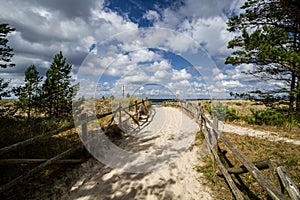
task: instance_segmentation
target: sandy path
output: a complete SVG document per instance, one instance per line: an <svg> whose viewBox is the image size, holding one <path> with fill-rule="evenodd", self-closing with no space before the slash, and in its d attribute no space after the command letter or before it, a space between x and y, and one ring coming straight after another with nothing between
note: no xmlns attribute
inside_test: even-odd
<svg viewBox="0 0 300 200"><path fill-rule="evenodd" d="M223 125L219 125L220 130L225 132L232 133L240 135L246 135L250 136L255 137L266 139L270 141L280 141L297 145L300 145L300 141L299 140L295 140L278 136L278 134L274 132L265 131L261 131L250 128L243 127L234 125L226 124L221 124Z"/></svg>
<svg viewBox="0 0 300 200"><path fill-rule="evenodd" d="M79 200L92 199L121 199L155 200L180 199L188 200L197 199L212 199L209 188L203 185L203 178L194 168L198 165L202 165L201 161L198 159L199 155L196 148L190 148L198 128L197 124L179 110L174 108L156 107L155 114L150 124L142 129L133 136L123 139L119 146L123 148L127 148L133 151L147 153L156 151L163 155L176 156L172 161L167 164L162 165L162 162L152 162L150 158L151 165L160 168L143 173L132 173L124 172L123 168L115 169L107 166L93 159L84 163L78 168L67 174L65 180L69 180L70 184L66 184L64 180L59 180L54 187L59 188L55 194L41 194L40 199L42 197L56 199L75 199Z"/></svg>

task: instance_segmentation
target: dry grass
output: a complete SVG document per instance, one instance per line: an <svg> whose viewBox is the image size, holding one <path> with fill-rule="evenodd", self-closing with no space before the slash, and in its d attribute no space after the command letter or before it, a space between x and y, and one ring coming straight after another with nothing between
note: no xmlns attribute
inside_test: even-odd
<svg viewBox="0 0 300 200"><path fill-rule="evenodd" d="M73 118L55 120L51 120L42 117L34 118L29 121L25 117L19 116L13 116L9 111L14 109L13 106L14 100L2 100L0 103L0 108L3 112L8 111L1 116L0 125L0 148L11 145L17 142L25 140L52 130L55 130L59 128L64 127L73 123ZM79 137L75 128L73 128L50 137L46 137L33 144L27 145L15 151L10 152L7 154L0 157L2 158L50 158L70 148L80 141ZM4 184L16 177L26 172L37 165L21 164L20 165L8 166L0 166L0 170L4 174L1 178L0 185ZM96 114L103 114L112 111L112 99L90 99L85 102L84 108L87 108L86 112L90 115L89 111L95 111ZM65 169L65 167L61 168L54 165L50 167L40 174L41 179L53 178L61 169ZM110 115L103 118L91 122L91 124L99 124L102 128L107 125L112 116ZM129 106L128 104L133 104L135 100L141 100L134 98L122 99L119 101L123 102L122 107ZM81 152L77 152L76 157L82 157ZM119 99L115 101L116 103Z"/></svg>
<svg viewBox="0 0 300 200"><path fill-rule="evenodd" d="M256 111L260 111L266 109L266 107L263 103L254 101L246 100L200 100L199 102L202 107L203 105L206 109L213 103L219 102L223 104L228 106L228 108L236 110L238 114L243 115L243 116L250 115L252 114L251 110Z"/></svg>
<svg viewBox="0 0 300 200"><path fill-rule="evenodd" d="M2 100L0 103L0 109L3 110L0 122L0 147L8 146L17 142L25 140L52 130L55 130L59 128L64 127L73 123L73 118L65 119L51 120L42 117L34 118L29 121L17 113L17 115L12 115L13 105L14 100ZM45 159L53 157L77 144L80 140L75 128L74 128L49 137L45 137L37 142L20 148L20 149L13 151L1 156L1 158L32 158L36 159L41 158ZM29 193L26 191L29 191L43 187L49 187L56 177L62 177L66 170L78 165L52 165L24 182L25 183L20 185L23 187L16 186L12 189L0 195L1 199L11 198L19 199L24 197L24 193ZM13 179L27 172L37 166L37 164L18 164L16 165L1 165L0 168L2 175L0 182L1 186ZM98 112L104 112L110 107L106 100L102 102L96 100L103 106L97 106ZM69 157L72 158L82 158L83 156L81 151L79 151ZM101 120L105 122L106 118Z"/></svg>
<svg viewBox="0 0 300 200"><path fill-rule="evenodd" d="M234 198L229 188L226 184L223 178L217 176L216 173L217 167L213 161L212 156L213 155L208 155L200 159L206 164L202 166L197 166L196 169L198 172L204 175L206 179L202 181L205 185L209 186L212 192L214 199L220 199L224 200L235 199ZM203 134L199 131L196 135L195 141L197 146L202 147L204 140L205 140Z"/></svg>
<svg viewBox="0 0 300 200"><path fill-rule="evenodd" d="M223 104L228 106L228 109L233 109L237 111L237 115L242 117L240 118L242 119L231 121L233 122L225 122L227 123L250 128L257 130L264 131L276 132L280 137L287 137L285 138L300 140L300 126L295 124L289 123L284 123L283 125L275 126L260 125L250 124L243 120L243 117L250 116L252 115L252 111L261 111L266 109L267 107L263 104L260 102L253 101L247 100L220 100L216 101L206 100L202 100L198 102L206 109L206 111L210 108L211 104L215 102L219 102ZM277 106L281 106L283 105L279 105ZM206 114L208 114L207 111Z"/></svg>
<svg viewBox="0 0 300 200"><path fill-rule="evenodd" d="M246 136L242 136L231 134L225 133L225 135L234 145L238 149L250 160L253 162L267 158L277 161L283 165L291 175L296 185L300 188L300 150L299 146L285 143L281 142L272 142L267 140ZM214 193L215 199L233 199L228 187L224 190L225 181L224 179L216 176L214 172L217 167L211 160L209 156L205 158L206 165L203 167L198 167L198 170L206 175L210 181L209 183ZM245 199L268 199L266 192L262 189L256 181L248 172L244 174L239 176L244 186L240 188L245 196ZM241 163L237 160L229 149L222 142L218 142L222 151L227 151L226 158L230 160L230 163L234 166L239 166ZM270 180L279 188L279 182L273 180L270 176L270 171L268 168L267 170L263 170L263 174ZM237 178L233 179L238 182Z"/></svg>
<svg viewBox="0 0 300 200"><path fill-rule="evenodd" d="M246 100L223 100L225 101L220 101L222 102L228 106L229 108L234 109L239 113L242 115L250 115L252 114L251 109L255 111L259 111L267 109L266 108L266 107L263 103L254 101Z"/></svg>
<svg viewBox="0 0 300 200"><path fill-rule="evenodd" d="M273 142L263 139L247 136L242 136L228 133L224 133L234 145L238 149L253 162L267 158L277 161L283 165L291 175L297 186L300 187L300 150L299 146L282 142ZM208 183L212 189L215 199L234 199L224 179L216 175L216 169L218 169L211 156L207 156L202 160L207 164L196 169L207 176ZM292 124L285 124L282 126L266 126L252 125L242 120L236 120L232 122L226 122L232 124L255 129L258 130L275 132L280 136L300 140L300 127ZM241 180L243 186L240 186L245 199L268 199L266 192L262 189L253 177L248 173L246 173L237 177L231 175L238 184ZM243 100L225 100L220 101L223 105L227 105L229 109L235 109L240 116L252 115L252 111L258 111L266 109L266 107L258 102L255 102ZM226 157L233 166L240 166L241 164L233 155L231 151L220 141L219 144L222 150L226 152ZM274 181L270 174L270 170L263 170L263 174L269 179L279 188L280 188L278 180ZM211 104L218 101L213 102L208 100L203 100L198 103L205 108L207 113L208 108L210 108ZM226 160L223 154L220 154L221 160L225 161ZM198 136L198 139L203 140L203 137ZM230 167L228 164L226 167Z"/></svg>

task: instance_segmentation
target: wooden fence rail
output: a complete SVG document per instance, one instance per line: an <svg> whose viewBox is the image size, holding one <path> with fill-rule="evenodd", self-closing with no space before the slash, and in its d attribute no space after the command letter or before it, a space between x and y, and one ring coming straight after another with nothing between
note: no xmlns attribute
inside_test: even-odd
<svg viewBox="0 0 300 200"><path fill-rule="evenodd" d="M82 139L85 140L87 136L88 132L87 124L92 121L98 119L103 118L107 116L112 115L108 125L104 131L107 130L114 120L115 116L118 112L121 118L121 112L123 112L130 117L133 121L139 125L138 119L134 118L137 116L140 117L141 113L141 110L138 110L138 106L143 107L147 112L151 106L148 99L143 99L139 102L135 101L135 103L123 108L120 105L116 110L101 114L97 114L95 119L95 116L87 116L85 112L81 115L80 122L75 126L74 124L55 130L44 133L23 141L4 147L0 149L0 156L5 154L11 151L17 150L27 145L32 144L40 140L45 137L49 137L71 129L76 127L81 126L82 132ZM4 185L0 186L0 193L2 193L18 183L23 180L39 172L50 165L55 164L71 164L82 162L85 160L81 159L68 159L62 160L67 156L82 148L82 144L81 143L67 150L52 158L48 159L0 159L0 165L18 164L25 163L25 164L34 163L39 164L38 166L32 169L28 172L12 180ZM134 107L135 109L135 114L130 114L127 110ZM122 119L120 118L118 123L122 123Z"/></svg>
<svg viewBox="0 0 300 200"><path fill-rule="evenodd" d="M20 176L14 179L8 183L0 187L0 193L1 193L10 188L19 182L35 174L48 166L52 164L58 160L63 158L73 153L81 148L81 144L75 147L71 148L64 152L44 162L28 172L27 173Z"/></svg>
<svg viewBox="0 0 300 200"><path fill-rule="evenodd" d="M77 127L73 124L54 130L41 134L26 140L4 147L0 149L0 156L9 152L17 149L26 145L28 145L38 141L39 140L45 137L49 137L60 133L74 128ZM127 107L122 108L122 107L110 112L105 113L96 115L96 119L104 118L105 117L116 113L119 112L125 111L130 108L135 107L141 104L142 104L147 107L146 102L148 101L147 99L139 102L134 102L136 103ZM95 120L95 117L93 116L85 116L84 118L87 120L85 120L79 121L82 122L76 125L78 126L84 126L89 122Z"/></svg>
<svg viewBox="0 0 300 200"><path fill-rule="evenodd" d="M239 190L232 179L230 174L234 174L237 175L243 173L250 173L256 180L259 184L267 193L272 199L277 200L283 200L288 198L283 194L283 190L286 190L288 193L290 198L294 200L300 200L300 194L298 189L290 177L285 169L281 166L277 167L277 172L280 178L281 185L283 187L281 191L264 176L260 170L270 168L270 160L266 159L265 160L252 163L245 155L234 146L226 136L222 134L218 127L219 123L217 117L211 120L205 115L203 107L199 108L197 104L187 101L177 101L178 105L186 111L190 113L196 120L199 125L202 132L205 138L206 145L209 149L213 156L217 164L219 169L224 177L236 199L244 199L241 192ZM231 150L233 154L243 165L243 166L236 168L232 168L226 169L222 163L218 155L218 151L220 148L218 145L218 140L222 140L223 143Z"/></svg>

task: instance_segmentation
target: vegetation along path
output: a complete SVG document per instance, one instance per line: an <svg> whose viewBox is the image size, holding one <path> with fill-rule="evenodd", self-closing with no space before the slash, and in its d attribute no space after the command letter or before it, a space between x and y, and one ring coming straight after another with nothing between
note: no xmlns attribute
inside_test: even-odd
<svg viewBox="0 0 300 200"><path fill-rule="evenodd" d="M255 137L262 138L266 139L270 141L280 141L297 145L300 145L300 141L298 140L290 139L285 137L281 137L275 132L263 131L257 130L250 128L243 127L235 125L228 124L224 124L219 127L223 132L225 132L232 133L240 135L246 135Z"/></svg>
<svg viewBox="0 0 300 200"><path fill-rule="evenodd" d="M157 169L140 173L129 173L119 169L115 169L105 165L95 159L91 159L84 163L78 168L73 170L66 174L65 180L58 180L54 190L44 191L39 194L35 194L35 198L48 197L63 199L140 199L204 199L212 199L209 188L204 185L204 181L202 175L195 170L195 167L203 164L200 159L196 148L192 148L196 133L199 129L196 123L178 109L166 107L153 107L154 113L149 124L141 128L134 136L128 135L114 143L122 148L134 152L145 152L158 151L160 156L164 155L170 158L175 157L170 162L163 164L166 160L161 162L151 163L152 167L157 165ZM68 184L65 183L67 178Z"/></svg>

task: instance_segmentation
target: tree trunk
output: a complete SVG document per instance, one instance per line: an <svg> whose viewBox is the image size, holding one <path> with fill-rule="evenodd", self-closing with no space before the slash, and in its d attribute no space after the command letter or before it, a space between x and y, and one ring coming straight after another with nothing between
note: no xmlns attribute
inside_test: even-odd
<svg viewBox="0 0 300 200"><path fill-rule="evenodd" d="M30 108L28 108L27 113L27 120L29 121L31 117L31 113Z"/></svg>
<svg viewBox="0 0 300 200"><path fill-rule="evenodd" d="M296 98L296 113L299 118L300 116L300 76L298 76L297 79L297 88L296 93L297 91Z"/></svg>
<svg viewBox="0 0 300 200"><path fill-rule="evenodd" d="M53 104L52 95L50 95L49 104L49 116L51 119L52 115L52 110Z"/></svg>
<svg viewBox="0 0 300 200"><path fill-rule="evenodd" d="M31 117L31 111L32 107L31 104L32 106L31 96L29 96L28 106L27 117L28 122L29 121Z"/></svg>
<svg viewBox="0 0 300 200"><path fill-rule="evenodd" d="M295 90L296 82L295 78L296 79L295 73L296 72L292 71L291 83L290 86L289 101L289 110L291 114L294 110L294 106L295 96L294 92Z"/></svg>

